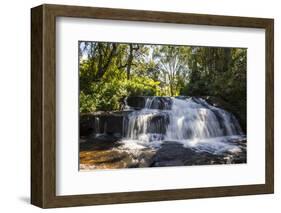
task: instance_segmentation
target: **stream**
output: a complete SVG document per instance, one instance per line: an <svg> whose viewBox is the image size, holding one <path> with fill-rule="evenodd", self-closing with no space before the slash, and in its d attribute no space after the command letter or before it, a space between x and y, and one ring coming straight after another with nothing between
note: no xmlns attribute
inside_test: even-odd
<svg viewBox="0 0 281 213"><path fill-rule="evenodd" d="M196 165L225 164L246 163L246 136L243 132L236 117L231 113L221 108L214 106L202 98L188 97L146 97L126 98L124 101L122 120L120 134L113 130L109 131L109 126L113 123L106 118L101 124L101 117L96 116L94 124L93 133L88 139L86 143L81 143L80 152L80 170L102 169L123 168L150 167Z"/></svg>

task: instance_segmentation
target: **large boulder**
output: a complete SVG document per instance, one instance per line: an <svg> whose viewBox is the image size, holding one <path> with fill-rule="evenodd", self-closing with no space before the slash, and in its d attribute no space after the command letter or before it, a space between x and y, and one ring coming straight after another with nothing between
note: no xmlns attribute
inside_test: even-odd
<svg viewBox="0 0 281 213"><path fill-rule="evenodd" d="M80 116L79 127L79 131L80 137L83 136L88 136L93 133L95 125L95 115L90 113L84 113L86 114L81 114Z"/></svg>
<svg viewBox="0 0 281 213"><path fill-rule="evenodd" d="M117 135L121 137L123 133L123 122L124 118L128 112L95 112L97 113L92 113L82 114L80 117L80 136L88 136L92 134L102 134L113 135Z"/></svg>
<svg viewBox="0 0 281 213"><path fill-rule="evenodd" d="M143 108L147 107L151 109L168 110L170 110L172 105L172 99L169 97L151 96L130 96L126 98L126 102L127 106L125 107L137 110L143 109Z"/></svg>

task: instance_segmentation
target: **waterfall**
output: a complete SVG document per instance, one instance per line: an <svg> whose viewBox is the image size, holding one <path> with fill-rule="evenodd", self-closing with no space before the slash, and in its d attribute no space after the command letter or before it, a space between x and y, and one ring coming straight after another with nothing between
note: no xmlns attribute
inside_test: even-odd
<svg viewBox="0 0 281 213"><path fill-rule="evenodd" d="M100 135L100 118L99 117L95 117L94 120L94 132L96 136Z"/></svg>
<svg viewBox="0 0 281 213"><path fill-rule="evenodd" d="M225 142L230 138L234 138L245 137L237 120L234 115L225 110L211 105L201 98L196 98L152 97L147 97L145 100L144 108L133 111L128 114L126 128L124 135L125 136L124 141L134 143L150 146L158 146L165 141L171 141L180 142L187 146L191 146L195 144L202 146L202 143L209 144L212 140L211 148L216 145L215 149L222 146L225 147ZM211 146L206 146L208 150Z"/></svg>
<svg viewBox="0 0 281 213"><path fill-rule="evenodd" d="M173 98L172 110L168 113L170 118L170 122L167 128L166 139L170 140L197 139L201 139L217 137L226 136L237 135L241 135L243 134L238 122L234 116L230 113L224 110L210 105L204 100L200 98L189 98L185 100Z"/></svg>

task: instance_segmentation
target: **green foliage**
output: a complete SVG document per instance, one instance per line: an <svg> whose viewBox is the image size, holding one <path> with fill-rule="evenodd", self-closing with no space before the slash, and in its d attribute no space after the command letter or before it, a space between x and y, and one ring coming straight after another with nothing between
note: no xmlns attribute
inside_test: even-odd
<svg viewBox="0 0 281 213"><path fill-rule="evenodd" d="M127 90L129 96L155 96L159 94L160 92L159 83L161 82L155 81L152 79L147 78L149 77L134 77L130 80L125 81L125 86Z"/></svg>
<svg viewBox="0 0 281 213"><path fill-rule="evenodd" d="M117 81L105 82L100 81L98 82L92 82L88 90L88 94L86 96L83 91L80 91L80 112L106 111L113 110L118 110L120 106L119 105L119 100L122 96L126 96L127 93L124 86L121 81L115 80Z"/></svg>
<svg viewBox="0 0 281 213"><path fill-rule="evenodd" d="M80 112L108 111L113 110L120 110L122 99L126 96L175 96L179 95L194 96L214 96L219 97L234 106L234 110L240 119L246 119L246 68L247 62L246 53L246 49L236 48L197 47L162 45L124 44L96 42L79 42L79 55L80 65L79 69L80 89Z"/></svg>
<svg viewBox="0 0 281 213"><path fill-rule="evenodd" d="M86 95L83 91L80 91L80 95L79 99L80 103L80 112L91 112L96 111L97 101L98 100L90 95Z"/></svg>
<svg viewBox="0 0 281 213"><path fill-rule="evenodd" d="M159 82L156 82L146 77L137 77L130 80L124 79L123 80L115 79L108 82L102 81L97 82L93 82L87 89L87 94L85 94L83 90L80 90L80 112L106 111L116 110L120 110L121 106L121 101L123 97L130 96L135 96L139 95L146 96L153 96L157 95L160 90L159 86Z"/></svg>
<svg viewBox="0 0 281 213"><path fill-rule="evenodd" d="M198 96L214 96L219 97L230 104L232 107L231 111L239 118L244 129L246 129L246 72L247 66L246 49L234 48L204 48L192 47L192 53L189 60L189 66L191 70L188 83L181 89L181 95Z"/></svg>

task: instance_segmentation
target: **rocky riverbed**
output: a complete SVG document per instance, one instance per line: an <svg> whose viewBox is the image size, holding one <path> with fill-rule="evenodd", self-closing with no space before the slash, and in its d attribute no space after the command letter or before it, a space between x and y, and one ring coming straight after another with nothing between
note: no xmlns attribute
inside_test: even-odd
<svg viewBox="0 0 281 213"><path fill-rule="evenodd" d="M241 127L239 121L233 113L223 108L223 104L209 100L208 98L188 97L128 97L124 102L124 108L116 112L97 112L85 115L80 115L80 170L105 169L128 168L153 167L176 166L206 165L246 163L246 136Z"/></svg>
<svg viewBox="0 0 281 213"><path fill-rule="evenodd" d="M80 144L80 170L105 169L130 168L156 167L175 166L207 165L222 164L231 164L246 163L246 140L234 140L228 142L230 146L229 149L222 150L220 153L213 153L207 149L203 151L191 146L186 146L183 144L178 142L168 141L163 142L159 148L151 148L133 145L135 148L130 146L130 144L125 144L116 138L110 138L107 136L102 136L98 139L95 139L94 143L90 138L87 141Z"/></svg>

